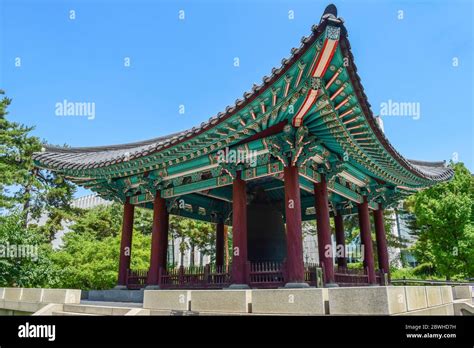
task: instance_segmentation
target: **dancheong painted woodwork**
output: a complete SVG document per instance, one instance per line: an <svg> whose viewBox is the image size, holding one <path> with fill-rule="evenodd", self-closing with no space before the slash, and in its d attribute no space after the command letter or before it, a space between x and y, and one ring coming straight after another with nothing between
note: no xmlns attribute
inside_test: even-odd
<svg viewBox="0 0 474 348"><path fill-rule="evenodd" d="M124 203L129 216L130 205L153 209L158 196L163 207L155 214L171 214L234 226L234 243L242 247L240 256L234 258L233 275L237 283L249 283L244 272L248 253L254 260L285 261L289 282L294 283L306 277L301 254L301 220L319 219L318 234L321 242L328 243L328 215L357 214L361 217L364 239L367 243L371 233L367 221L369 211L389 207L407 195L452 177L453 171L442 162L425 162L406 159L391 145L376 122L358 75L346 28L335 7L331 4L326 9L318 25L314 25L309 36L302 38L300 47L291 49L291 56L282 60L280 67L272 69L271 75L263 77L263 83L254 86L232 105L200 125L182 132L135 143L96 147L69 148L45 146L44 151L34 154L35 165L60 174L79 185L96 192L103 198ZM287 248L278 234L256 235L254 230L259 214L270 216L276 212L280 217L274 220L274 230L279 231L286 225ZM164 238L159 232L167 223L157 228L154 263L162 265L160 242ZM338 279L329 269L333 261L323 258L319 259L325 268L325 281L331 283ZM268 205L264 210L246 214L245 202L256 205ZM368 262L368 282L375 282L373 260ZM276 251L273 255L257 256L265 244ZM376 218L377 239L384 235L379 213ZM151 281L156 284L159 270L154 264ZM247 236L247 215L253 230ZM254 244L247 250L247 238ZM380 257L384 258L383 250L378 250ZM289 201L293 202L293 208L288 207Z"/></svg>

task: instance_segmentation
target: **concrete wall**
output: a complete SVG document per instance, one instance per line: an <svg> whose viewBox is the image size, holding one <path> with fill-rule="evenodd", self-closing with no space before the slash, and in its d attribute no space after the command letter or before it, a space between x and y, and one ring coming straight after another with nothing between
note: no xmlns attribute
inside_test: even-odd
<svg viewBox="0 0 474 348"><path fill-rule="evenodd" d="M56 303L60 304L69 303L80 303L81 290L67 289L53 289L31 288L0 288L0 315L30 314L39 310L50 303Z"/></svg>
<svg viewBox="0 0 474 348"><path fill-rule="evenodd" d="M466 296L466 289L454 289L452 291L450 286L389 286L385 287L374 287L332 288L328 289L329 297L329 313L333 315L453 315L453 296Z"/></svg>
<svg viewBox="0 0 474 348"><path fill-rule="evenodd" d="M329 305L329 313L336 315L388 315L402 313L407 311L407 304L406 295L404 287L373 286L375 287L358 287L332 288L328 289Z"/></svg>
<svg viewBox="0 0 474 348"><path fill-rule="evenodd" d="M327 289L315 288L310 288L308 289L268 289L252 290L251 297L251 312L258 314L286 314L325 315L325 295Z"/></svg>
<svg viewBox="0 0 474 348"><path fill-rule="evenodd" d="M144 301L144 308L153 311L192 311L202 315L215 313L228 315L232 314L281 315L429 315L455 315L454 305L456 301L467 303L468 299L455 301L455 297L467 296L466 289L454 289L450 286L375 286L366 287L287 289L220 290L145 290ZM463 313L469 310L469 306L457 306L463 309Z"/></svg>
<svg viewBox="0 0 474 348"><path fill-rule="evenodd" d="M147 309L158 310L180 310L185 311L190 310L191 306L191 291L187 290L145 290L144 295L143 308Z"/></svg>
<svg viewBox="0 0 474 348"><path fill-rule="evenodd" d="M252 290L191 290L191 310L199 312L210 312L233 313L249 313L251 309L250 305L252 301Z"/></svg>
<svg viewBox="0 0 474 348"><path fill-rule="evenodd" d="M202 315L210 314L233 315L246 315L250 314L263 315L428 315L466 315L473 312L470 287L430 286L374 286L370 287L322 288L292 289L216 290L144 290L143 313L154 312L168 315L172 312L191 313ZM30 314L36 312L40 314L40 310L49 304L72 305L80 303L81 291L69 289L9 288L0 288L0 315ZM44 315L50 312L44 311Z"/></svg>

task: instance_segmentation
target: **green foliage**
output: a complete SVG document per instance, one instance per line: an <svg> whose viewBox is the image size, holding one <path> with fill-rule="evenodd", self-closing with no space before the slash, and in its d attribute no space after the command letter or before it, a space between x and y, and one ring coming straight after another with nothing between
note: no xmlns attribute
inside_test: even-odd
<svg viewBox="0 0 474 348"><path fill-rule="evenodd" d="M61 270L61 286L85 289L107 289L116 285L118 268L122 208L118 203L107 206L101 206L81 212L72 219L71 232L66 234L63 239L64 243L62 247L52 255L54 264ZM215 253L214 248L215 229L212 224L201 222L180 217L172 216L170 220L170 233L172 237L184 239L181 246L182 252L188 248L199 248L213 257ZM135 211L134 228L132 242L131 269L148 269L149 265L151 245L152 211L138 208Z"/></svg>
<svg viewBox="0 0 474 348"><path fill-rule="evenodd" d="M104 205L96 207L92 209L85 210L81 210L76 217L72 219L73 224L70 226L70 230L76 234L85 235L93 235L97 240L101 240L107 237L113 237L119 234L121 227L121 213L119 204L114 204L111 206Z"/></svg>
<svg viewBox="0 0 474 348"><path fill-rule="evenodd" d="M170 232L173 238L179 238L180 242L179 249L181 254L186 250L191 249L192 254L196 248L202 251L202 255L206 254L211 256L211 260L215 258L215 228L212 224L208 223L181 217L179 216L171 216L169 226ZM192 257L190 261L194 261Z"/></svg>
<svg viewBox="0 0 474 348"><path fill-rule="evenodd" d="M391 275L391 279L404 279L402 278L411 279L420 279L419 277L414 274L413 268L391 268L391 272L390 270Z"/></svg>
<svg viewBox="0 0 474 348"><path fill-rule="evenodd" d="M7 109L12 100L4 96L0 102L0 207L5 208L12 208L18 201L19 195L15 195L15 191L11 189L13 185L19 185L23 188L31 184L31 179L30 174L33 167L31 164L31 155L33 151L39 151L41 147L38 139L28 135L33 128L29 127L13 122L8 121L6 117L8 114ZM4 91L0 90L0 95L4 95ZM28 197L23 197L23 201L30 198ZM25 192L20 190L20 194Z"/></svg>
<svg viewBox="0 0 474 348"><path fill-rule="evenodd" d="M363 268L363 263L361 262L352 262L347 264L347 268L353 270L362 270Z"/></svg>
<svg viewBox="0 0 474 348"><path fill-rule="evenodd" d="M416 256L421 262L433 265L437 274L444 276L448 279L457 278L468 278L474 276L474 229L473 225L474 209L474 180L471 174L462 163L452 165L455 172L454 179L448 182L438 184L409 198L406 203L407 208L415 215L414 233L418 236L418 240L412 248Z"/></svg>
<svg viewBox="0 0 474 348"><path fill-rule="evenodd" d="M417 266L413 268L413 273L415 276L426 277L424 278L435 276L434 268L433 264L429 263L422 263Z"/></svg>
<svg viewBox="0 0 474 348"><path fill-rule="evenodd" d="M122 217L123 209L118 203L106 206L99 206L92 209L82 210L72 219L70 228L71 232L66 234L63 238L63 246L52 255L54 264L61 270L61 287L88 289L110 289L116 285L118 274L118 266ZM137 208L135 212L134 228L132 242L132 248L131 269L147 269L149 265L151 244L151 211Z"/></svg>
<svg viewBox="0 0 474 348"><path fill-rule="evenodd" d="M83 233L70 233L66 234L63 240L64 244L59 251L56 251L52 256L53 261L57 267L61 269L61 287L68 288L79 288L84 290L91 289L108 289L112 288L116 285L118 274L118 266L120 242L120 238L118 234L114 236L99 237L89 232ZM150 236L146 236L135 230L132 242L132 269L147 269L149 264L150 250Z"/></svg>
<svg viewBox="0 0 474 348"><path fill-rule="evenodd" d="M52 250L50 244L46 242L44 238L33 229L28 229L22 226L22 215L16 212L6 216L0 216L0 287L12 287L16 286L27 287L55 287L59 285L59 274L56 267L51 260ZM12 254L12 250L19 250L19 248L26 250L25 247L30 248L30 254Z"/></svg>
<svg viewBox="0 0 474 348"><path fill-rule="evenodd" d="M47 212L49 219L47 229L42 230L50 241L54 238L54 234L61 229L62 221L68 218L71 212L70 203L76 186L66 181L63 177L35 167L32 157L33 153L42 150L42 144L38 138L29 134L35 127L28 127L18 123L7 120L7 108L12 100L4 96L0 102L0 208L11 209L18 206L22 207L22 224L26 227L27 223L39 218L43 212ZM0 95L4 95L4 91L0 90Z"/></svg>
<svg viewBox="0 0 474 348"><path fill-rule="evenodd" d="M420 267L410 268L412 267L404 268L391 268L391 279L401 279L405 278L407 279L430 280L443 280L440 276L429 272L427 267L429 266L425 264L419 268Z"/></svg>

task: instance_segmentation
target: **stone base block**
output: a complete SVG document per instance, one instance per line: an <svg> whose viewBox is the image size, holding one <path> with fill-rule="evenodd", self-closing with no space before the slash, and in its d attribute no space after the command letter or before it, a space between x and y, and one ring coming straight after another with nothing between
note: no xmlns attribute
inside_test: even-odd
<svg viewBox="0 0 474 348"><path fill-rule="evenodd" d="M471 287L468 285L463 285L459 286L453 286L452 289L453 298L454 300L465 299L472 300L472 296Z"/></svg>
<svg viewBox="0 0 474 348"><path fill-rule="evenodd" d="M251 302L251 290L191 290L191 310L199 312L218 312L241 313L249 313L249 305Z"/></svg>
<svg viewBox="0 0 474 348"><path fill-rule="evenodd" d="M43 289L39 288L23 288L22 294L21 297L21 302L25 302L36 303L42 302L43 293Z"/></svg>
<svg viewBox="0 0 474 348"><path fill-rule="evenodd" d="M4 300L7 301L15 301L17 302L21 300L22 293L23 289L21 288L5 288L4 293Z"/></svg>
<svg viewBox="0 0 474 348"><path fill-rule="evenodd" d="M440 286L440 290L443 304L453 303L453 298L452 287L450 286Z"/></svg>
<svg viewBox="0 0 474 348"><path fill-rule="evenodd" d="M304 314L325 315L323 289L312 288L300 289L288 289L271 289L252 290L252 313L260 314Z"/></svg>
<svg viewBox="0 0 474 348"><path fill-rule="evenodd" d="M407 306L404 287L396 287L388 286L372 287L367 287L328 288L329 306L329 313L332 315L391 315L406 312Z"/></svg>
<svg viewBox="0 0 474 348"><path fill-rule="evenodd" d="M428 304L427 305L426 286L405 286L405 293L407 304L407 310L410 311L422 309L427 308Z"/></svg>
<svg viewBox="0 0 474 348"><path fill-rule="evenodd" d="M191 291L187 290L145 290L144 295L143 308L151 309L156 310L181 310L186 311L190 309L191 295Z"/></svg>
<svg viewBox="0 0 474 348"><path fill-rule="evenodd" d="M69 303L80 303L81 297L81 290L71 289L43 289L43 296L42 303L62 303L64 304Z"/></svg>
<svg viewBox="0 0 474 348"><path fill-rule="evenodd" d="M441 289L439 286L426 286L427 306L430 307L439 306L443 304Z"/></svg>

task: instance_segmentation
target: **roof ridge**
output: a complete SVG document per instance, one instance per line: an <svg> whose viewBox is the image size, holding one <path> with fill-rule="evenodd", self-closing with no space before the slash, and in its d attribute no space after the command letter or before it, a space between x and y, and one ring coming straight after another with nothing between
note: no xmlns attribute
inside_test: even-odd
<svg viewBox="0 0 474 348"><path fill-rule="evenodd" d="M187 131L182 131L167 135L145 140L135 142L119 144L98 146L80 147L65 147L45 144L43 146L46 151L58 153L74 153L106 151L117 150L121 150L154 144L155 143L162 142L185 133Z"/></svg>

